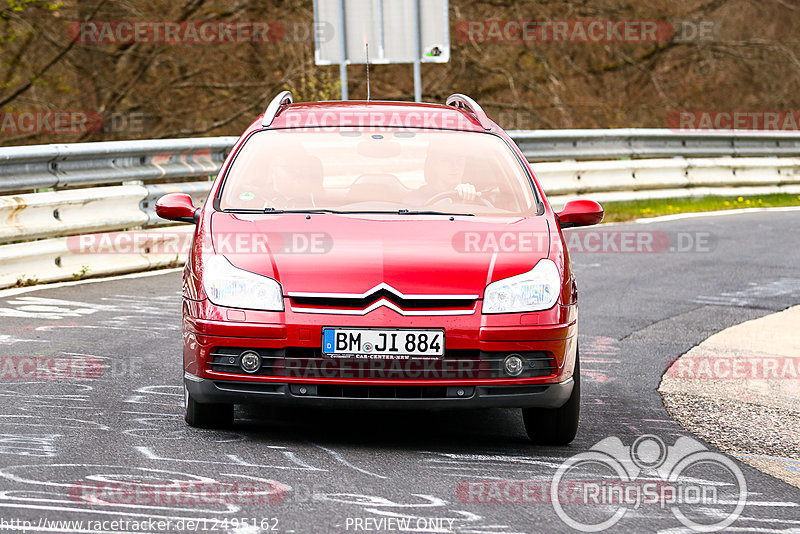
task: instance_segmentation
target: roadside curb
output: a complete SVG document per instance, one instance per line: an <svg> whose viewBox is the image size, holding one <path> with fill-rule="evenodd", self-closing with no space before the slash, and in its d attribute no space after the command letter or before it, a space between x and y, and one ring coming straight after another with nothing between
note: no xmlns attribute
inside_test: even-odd
<svg viewBox="0 0 800 534"><path fill-rule="evenodd" d="M663 375L658 389L668 411L679 424L721 450L760 470L800 488L800 338L797 334L797 327L800 323L800 305L785 310L733 326L710 337L673 362Z"/></svg>
<svg viewBox="0 0 800 534"><path fill-rule="evenodd" d="M166 268L158 268L145 271L109 276L101 276L75 281L71 281L44 283L29 286L0 289L0 298L4 298L26 293L48 289L54 289L62 287L66 287L112 281L161 275L184 271L184 267L168 267Z"/></svg>

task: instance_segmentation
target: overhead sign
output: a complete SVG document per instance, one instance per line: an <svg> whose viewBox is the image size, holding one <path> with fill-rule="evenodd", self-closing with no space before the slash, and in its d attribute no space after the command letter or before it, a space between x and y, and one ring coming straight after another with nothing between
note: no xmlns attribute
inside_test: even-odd
<svg viewBox="0 0 800 534"><path fill-rule="evenodd" d="M417 62L446 63L450 57L450 47L448 17L448 0L314 0L315 27L333 27L333 38L324 41L318 37L315 44L315 63L319 65L342 64L362 64L367 62L366 49L369 44L369 63L413 63ZM419 40L415 43L415 34Z"/></svg>

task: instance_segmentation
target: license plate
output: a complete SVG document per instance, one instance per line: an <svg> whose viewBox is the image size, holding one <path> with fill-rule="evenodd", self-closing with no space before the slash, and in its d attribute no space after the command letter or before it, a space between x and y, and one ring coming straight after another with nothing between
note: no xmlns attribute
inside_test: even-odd
<svg viewBox="0 0 800 534"><path fill-rule="evenodd" d="M323 355L330 357L353 357L399 359L412 357L419 358L438 358L444 356L444 330L378 329L323 328L323 335L322 348Z"/></svg>

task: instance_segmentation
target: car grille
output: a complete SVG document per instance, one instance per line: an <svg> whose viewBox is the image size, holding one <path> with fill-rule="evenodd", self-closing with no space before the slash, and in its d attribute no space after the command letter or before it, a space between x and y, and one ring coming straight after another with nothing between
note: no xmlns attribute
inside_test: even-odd
<svg viewBox="0 0 800 534"><path fill-rule="evenodd" d="M376 288L362 295L340 294L290 293L289 298L292 311L299 313L322 313L352 315L365 315L374 309L385 306L396 311L402 315L465 315L474 313L478 295L403 295L386 286L380 289Z"/></svg>
<svg viewBox="0 0 800 534"><path fill-rule="evenodd" d="M248 376L263 376L313 379L318 378L392 380L483 379L546 377L554 375L557 369L556 362L548 352L486 352L474 350L446 350L444 357L439 359L422 359L414 358L387 360L377 359L331 358L323 357L320 349L295 347L284 349L217 347L211 351L207 365L213 371ZM257 352L261 356L262 366L254 373L245 373L240 366L241 354L247 351ZM516 376L507 375L504 370L504 360L510 354L517 354L526 362L522 373Z"/></svg>

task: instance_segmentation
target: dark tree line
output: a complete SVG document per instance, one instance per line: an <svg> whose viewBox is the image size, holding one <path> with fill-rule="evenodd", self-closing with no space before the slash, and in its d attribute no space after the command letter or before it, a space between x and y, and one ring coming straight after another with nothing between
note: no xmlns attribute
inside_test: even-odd
<svg viewBox="0 0 800 534"><path fill-rule="evenodd" d="M450 0L452 60L447 65L423 64L423 94L426 101L442 101L453 91L474 96L501 125L510 129L563 128L666 127L669 115L679 110L799 110L800 48L794 29L800 25L800 6L793 0L675 0L671 1L549 0ZM86 131L46 132L1 130L0 142L4 145L102 140L238 134L280 89L292 89L300 100L339 98L338 68L315 66L311 22L313 17L311 0L118 0L5 0L0 9L0 112L12 115L33 111L87 111L100 115L104 123ZM280 41L201 44L156 42L90 43L74 39L75 24L81 21L220 21L225 22L274 21L287 32ZM657 42L592 42L570 41L481 42L464 38L464 22L469 21L668 21L676 31ZM373 65L371 72L372 98L409 100L414 93L410 65ZM366 93L363 66L350 66L350 98L363 98Z"/></svg>

